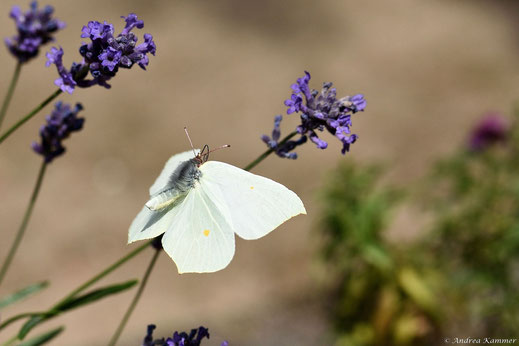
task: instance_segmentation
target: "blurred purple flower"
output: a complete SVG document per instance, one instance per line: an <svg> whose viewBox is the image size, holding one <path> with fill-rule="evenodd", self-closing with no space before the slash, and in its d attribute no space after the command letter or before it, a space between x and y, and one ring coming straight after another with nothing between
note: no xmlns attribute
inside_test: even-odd
<svg viewBox="0 0 519 346"><path fill-rule="evenodd" d="M172 337L157 339L153 340L153 332L156 326L150 323L147 328L147 333L143 341L142 346L200 346L203 339L205 338L209 339L210 335L209 334L208 329L201 326L197 329L192 329L188 335L185 331L180 333L175 331ZM223 341L221 346L227 346L229 345L227 341Z"/></svg>
<svg viewBox="0 0 519 346"><path fill-rule="evenodd" d="M82 129L84 121L84 118L78 118L77 113L84 108L78 102L73 110L70 105L60 102L56 102L54 111L46 118L47 124L41 126L40 131L41 143L33 142L32 147L35 152L43 156L46 163L50 163L55 158L61 155L66 151L62 144L63 140L69 137L70 133L78 131Z"/></svg>
<svg viewBox="0 0 519 346"><path fill-rule="evenodd" d="M484 150L493 145L500 142L505 142L509 136L510 126L506 119L499 114L489 114L479 121L479 122L474 128L470 136L468 145L470 150L476 152L484 151Z"/></svg>
<svg viewBox="0 0 519 346"><path fill-rule="evenodd" d="M305 71L305 75L297 80L291 87L293 92L290 98L283 103L288 107L287 114L300 113L301 124L296 129L301 136L297 141L289 141L279 144L281 116L276 116L274 130L271 138L263 134L262 140L280 156L292 159L297 158L297 154L289 152L306 142L308 137L320 150L328 148L328 143L318 137L316 130L321 131L325 129L343 143L342 154L347 152L358 137L350 132L351 120L351 115L365 109L367 103L362 94L343 97L337 100L336 89L332 87L332 83L324 83L321 91L310 89L309 84L311 77L309 73Z"/></svg>
<svg viewBox="0 0 519 346"><path fill-rule="evenodd" d="M153 339L153 332L155 328L156 330L156 325L152 324L151 324L147 326L147 332L145 338L143 339L142 346L152 346L156 345L156 344Z"/></svg>
<svg viewBox="0 0 519 346"><path fill-rule="evenodd" d="M83 88L98 85L111 88L107 81L114 77L120 68L130 68L136 64L145 69L149 62L148 53L155 55L156 47L151 34L144 34L144 42L137 45L138 37L132 32L133 28L143 29L144 24L142 20L138 20L137 15L131 13L125 18L126 26L119 35L114 36L114 28L112 24L105 22L90 21L87 25L83 27L81 37L90 39L91 43L83 43L79 50L83 58L82 62L73 64L69 71L65 68L62 61L63 49L53 48L47 55L47 66L56 65L60 78L55 80L55 84L65 92L72 93L76 86ZM90 72L92 79L85 79ZM58 60L56 54L60 55Z"/></svg>
<svg viewBox="0 0 519 346"><path fill-rule="evenodd" d="M59 30L65 28L65 23L51 17L54 11L52 6L46 6L42 9L38 9L37 0L30 3L30 10L23 13L19 6L13 6L10 13L10 17L13 18L16 24L18 35L10 38L5 38L5 43L12 54L22 63L26 62L38 55L40 46L54 40L52 35Z"/></svg>

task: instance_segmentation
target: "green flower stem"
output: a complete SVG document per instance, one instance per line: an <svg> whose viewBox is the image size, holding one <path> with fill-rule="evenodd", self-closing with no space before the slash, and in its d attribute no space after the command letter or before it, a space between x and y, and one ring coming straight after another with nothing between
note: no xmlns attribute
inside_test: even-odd
<svg viewBox="0 0 519 346"><path fill-rule="evenodd" d="M20 74L22 63L18 62L17 62L12 78L9 85L8 90L2 104L2 106L0 110L0 129L2 124L2 123L8 108L14 92Z"/></svg>
<svg viewBox="0 0 519 346"><path fill-rule="evenodd" d="M43 178L46 170L47 164L43 160L38 176L37 181L35 186L29 203L24 216L21 224L19 228L14 241L9 251L8 255L1 268L0 273L0 284L1 284L11 263L16 252L19 246L24 234L30 218L34 206L39 193Z"/></svg>
<svg viewBox="0 0 519 346"><path fill-rule="evenodd" d="M3 342L2 346L11 346L14 342L18 341L17 335L14 336L4 343Z"/></svg>
<svg viewBox="0 0 519 346"><path fill-rule="evenodd" d="M244 168L244 170L249 171L262 161L267 157L275 150L271 148L266 151ZM296 130L288 135L280 142L279 141L279 145L281 145L285 143L297 134Z"/></svg>
<svg viewBox="0 0 519 346"><path fill-rule="evenodd" d="M101 279L138 254L148 247L152 241L148 241L125 256L120 259L97 275L92 278L81 285L70 293L64 298L56 304L50 310L60 306L68 301Z"/></svg>
<svg viewBox="0 0 519 346"><path fill-rule="evenodd" d="M118 327L111 339L108 345L110 346L114 346L118 340L128 320L136 306L142 294L159 255L163 250L156 250L146 270L137 292L134 297L132 301Z"/></svg>
<svg viewBox="0 0 519 346"><path fill-rule="evenodd" d="M40 316L48 315L54 313L51 311L44 311L42 312L32 312L24 313L17 315L14 316L4 321L0 324L0 330L4 329L4 328L20 319L22 319L28 317Z"/></svg>
<svg viewBox="0 0 519 346"><path fill-rule="evenodd" d="M54 305L53 307L46 311L41 312L27 313L17 315L3 322L0 326L0 331L8 325L20 319L31 317L39 315L52 315L56 312L56 308L66 303L80 293L95 283L132 258L141 252L148 247L151 243L151 241L148 241L125 256L120 259L97 275L87 281L75 289L71 292L64 298ZM18 340L16 335L14 337L2 345L9 345Z"/></svg>
<svg viewBox="0 0 519 346"><path fill-rule="evenodd" d="M46 99L30 112L3 134L0 137L0 144L16 130L41 110L49 103L62 93L62 89L58 89Z"/></svg>

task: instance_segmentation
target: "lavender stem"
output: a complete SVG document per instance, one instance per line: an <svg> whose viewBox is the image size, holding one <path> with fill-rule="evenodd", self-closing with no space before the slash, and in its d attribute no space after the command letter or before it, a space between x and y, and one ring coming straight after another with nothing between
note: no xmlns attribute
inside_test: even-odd
<svg viewBox="0 0 519 346"><path fill-rule="evenodd" d="M150 262L140 283L138 290L135 295L132 301L119 325L111 339L108 346L114 346L118 340L120 336L139 300L144 290L150 275L161 251L160 249L157 249L154 254Z"/></svg>
<svg viewBox="0 0 519 346"><path fill-rule="evenodd" d="M62 93L62 89L58 89L46 99L39 105L21 119L19 121L3 134L0 137L0 144L16 130L41 110L49 103Z"/></svg>
<svg viewBox="0 0 519 346"><path fill-rule="evenodd" d="M11 263L16 252L19 246L24 234L30 218L34 206L39 193L40 189L47 165L45 161L43 161L38 175L37 181L35 186L29 203L24 216L21 224L19 228L14 241L10 249L7 257L0 271L0 284L1 284Z"/></svg>
<svg viewBox="0 0 519 346"><path fill-rule="evenodd" d="M262 161L267 157L273 152L274 152L274 148L271 148L266 151L244 168L244 170L249 171ZM288 135L279 142L279 146L283 145L285 143L297 134L297 130Z"/></svg>
<svg viewBox="0 0 519 346"><path fill-rule="evenodd" d="M0 110L0 129L8 108L14 92L20 73L22 64L21 62L17 62L12 78L9 85L7 93L2 104L2 106Z"/></svg>

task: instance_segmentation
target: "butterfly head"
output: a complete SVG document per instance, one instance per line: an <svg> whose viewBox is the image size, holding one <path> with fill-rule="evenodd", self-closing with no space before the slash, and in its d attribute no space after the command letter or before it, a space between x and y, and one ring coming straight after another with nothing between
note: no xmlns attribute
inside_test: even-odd
<svg viewBox="0 0 519 346"><path fill-rule="evenodd" d="M231 146L229 145L224 145L219 147L212 150L210 150L208 145L206 144L201 151L197 154L195 156L193 160L196 162L198 168L199 167L203 164L208 161L209 157L209 154L220 149L227 148Z"/></svg>
<svg viewBox="0 0 519 346"><path fill-rule="evenodd" d="M209 157L209 154L214 151L224 148L230 147L230 145L224 145L212 150L210 150L208 144L204 145L203 149L197 154L196 153L192 142L186 127L184 127L184 130L188 139L192 149L195 156L193 159L197 166L198 167L199 167L203 164L208 161Z"/></svg>
<svg viewBox="0 0 519 346"><path fill-rule="evenodd" d="M195 161L197 165L197 167L199 167L204 163L208 161L210 152L209 147L206 143L203 148L194 158Z"/></svg>

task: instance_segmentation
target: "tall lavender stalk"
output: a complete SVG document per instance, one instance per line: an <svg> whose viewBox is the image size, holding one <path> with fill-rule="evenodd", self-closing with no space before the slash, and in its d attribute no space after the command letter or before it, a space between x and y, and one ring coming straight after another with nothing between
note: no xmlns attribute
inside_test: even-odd
<svg viewBox="0 0 519 346"><path fill-rule="evenodd" d="M4 119L15 89L18 81L22 65L34 59L39 53L41 46L54 40L53 35L59 30L65 28L65 23L52 17L54 10L51 6L46 6L42 9L38 9L37 1L32 1L28 11L24 12L17 5L11 9L10 16L15 22L17 30L17 35L10 37L4 39L7 47L12 55L16 58L17 62L7 92L0 109L0 129Z"/></svg>
<svg viewBox="0 0 519 346"><path fill-rule="evenodd" d="M6 258L0 270L0 284L1 284L10 266L24 235L31 216L36 201L39 194L44 175L48 164L52 162L57 157L64 154L65 148L62 144L63 140L69 137L71 133L81 130L84 122L84 118L78 118L77 113L83 108L79 103L73 108L66 104L58 102L55 107L54 111L47 118L47 123L40 128L40 133L41 141L32 143L33 150L44 157L38 176L37 180L20 226Z"/></svg>

